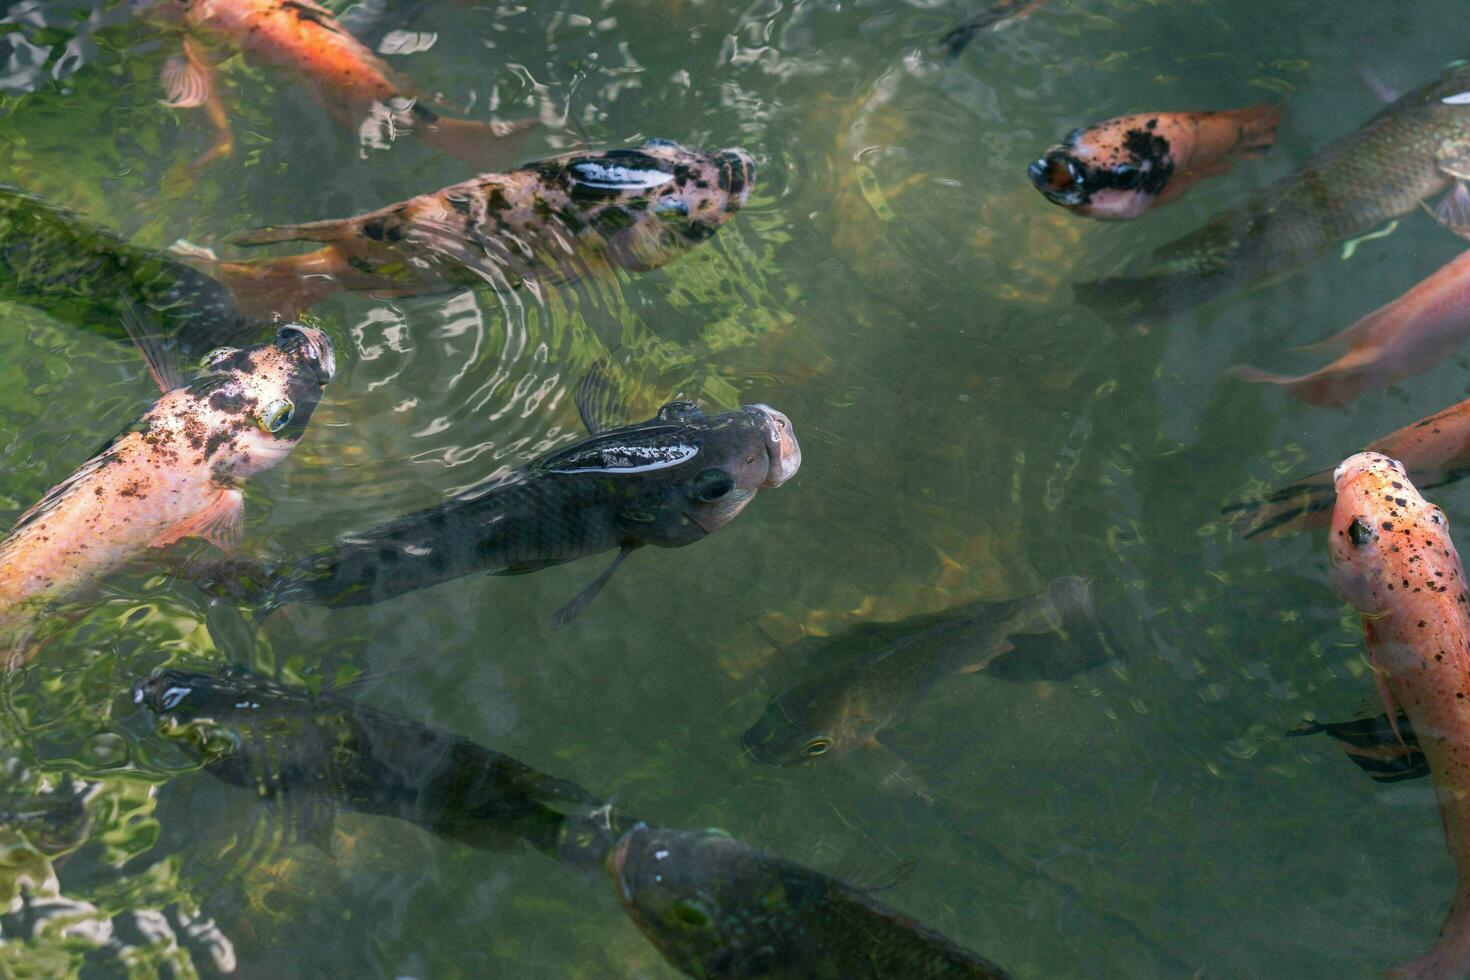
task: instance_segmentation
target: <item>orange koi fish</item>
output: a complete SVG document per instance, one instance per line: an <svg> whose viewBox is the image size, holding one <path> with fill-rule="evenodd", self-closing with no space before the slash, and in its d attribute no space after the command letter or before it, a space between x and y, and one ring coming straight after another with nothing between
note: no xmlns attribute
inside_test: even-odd
<svg viewBox="0 0 1470 980"><path fill-rule="evenodd" d="M1457 870L1459 885L1437 942L1425 955L1394 970L1391 975L1409 978L1462 978L1470 975L1470 602L1463 569L1442 510L1422 498L1398 461L1376 453L1360 453L1345 460L1335 472L1337 499L1329 542L1331 576L1339 592L1363 615L1367 645L1389 722L1404 710L1434 781L1447 846Z"/></svg>
<svg viewBox="0 0 1470 980"><path fill-rule="evenodd" d="M1415 485L1428 489L1455 482L1470 474L1470 399L1466 399L1435 414L1399 429L1372 443L1363 450L1389 456L1403 463ZM1327 525L1336 494L1332 470L1321 470L1274 492L1260 500L1229 505L1224 508L1238 534L1245 539L1264 534L1274 537Z"/></svg>
<svg viewBox="0 0 1470 980"><path fill-rule="evenodd" d="M1470 251L1465 252L1395 300L1358 321L1355 325L1314 347L1347 347L1347 352L1337 360L1309 374L1298 376L1278 375L1245 365L1232 368L1232 373L1246 381L1276 383L1310 404L1328 407L1344 406L1365 392L1379 389L1427 370L1460 347L1470 332Z"/></svg>
<svg viewBox="0 0 1470 980"><path fill-rule="evenodd" d="M331 12L312 0L144 0L138 5L150 16L183 30L182 52L168 60L162 74L167 106L179 108L205 107L217 132L216 143L195 165L232 153L233 145L226 113L218 98L213 63L238 51L257 63L285 69L311 83L320 101L340 124L356 130L372 115L383 119L389 131L407 130L431 146L477 167L502 163L520 147L514 138L536 123L532 120L519 123L498 123L449 118L429 107L422 93L344 29Z"/></svg>
<svg viewBox="0 0 1470 980"><path fill-rule="evenodd" d="M1090 128L1075 130L1029 167L1029 176L1045 198L1082 216L1104 219L1133 219L1152 207L1173 201L1198 180L1228 172L1235 157L1254 158L1273 143L1285 110L1278 104L1263 104L1241 109L1215 112L1142 113L1111 119Z"/></svg>
<svg viewBox="0 0 1470 980"><path fill-rule="evenodd" d="M244 514L241 483L281 462L298 443L336 365L329 337L315 328L290 323L282 327L273 343L240 349L222 348L206 358L207 373L186 386L163 361L153 357L149 364L164 394L140 419L24 513L0 546L0 629L24 625L32 608L77 595L93 582L150 548L161 548L186 537L202 537L224 548L236 540Z"/></svg>

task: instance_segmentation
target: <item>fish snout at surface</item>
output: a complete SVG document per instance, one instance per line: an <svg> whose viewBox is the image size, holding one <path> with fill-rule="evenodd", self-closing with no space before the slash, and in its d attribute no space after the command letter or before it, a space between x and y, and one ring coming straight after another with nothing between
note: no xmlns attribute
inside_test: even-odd
<svg viewBox="0 0 1470 980"><path fill-rule="evenodd" d="M755 179L756 166L753 157L742 148L729 148L718 153L719 174L718 178L720 189L730 196L727 206L731 210L744 206L748 198Z"/></svg>
<svg viewBox="0 0 1470 980"><path fill-rule="evenodd" d="M1048 200L1063 207L1082 208L1088 203L1086 184L1087 171L1084 165L1069 154L1055 150L1030 165L1028 173L1034 185Z"/></svg>
<svg viewBox="0 0 1470 980"><path fill-rule="evenodd" d="M766 479L761 485L763 489L778 487L795 475L799 470L802 459L802 453L789 417L765 404L755 404L746 409L760 415L763 422L769 467Z"/></svg>
<svg viewBox="0 0 1470 980"><path fill-rule="evenodd" d="M298 323L290 323L281 327L274 342L276 347L286 353L299 353L315 371L319 383L324 384L332 379L336 371L334 347L328 335L319 329Z"/></svg>

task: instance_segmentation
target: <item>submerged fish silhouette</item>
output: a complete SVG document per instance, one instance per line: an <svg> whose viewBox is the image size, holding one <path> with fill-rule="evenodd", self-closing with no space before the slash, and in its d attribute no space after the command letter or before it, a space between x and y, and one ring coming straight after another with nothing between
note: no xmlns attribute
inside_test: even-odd
<svg viewBox="0 0 1470 980"><path fill-rule="evenodd" d="M714 831L689 832L639 825L624 835L608 858L608 869L621 902L634 923L672 966L693 978L804 980L808 978L863 980L970 978L1001 980L1009 975L999 966L875 900L867 892Z"/></svg>
<svg viewBox="0 0 1470 980"><path fill-rule="evenodd" d="M197 747L208 771L222 781L254 791L261 797L294 804L304 834L320 837L337 809L404 820L442 837L478 849L497 848L516 838L552 857L581 868L596 868L622 831L633 822L578 785L539 772L510 757L451 733L377 710L336 694L312 694L236 668L210 673L173 669L160 670L134 684L133 700L159 717L164 732Z"/></svg>

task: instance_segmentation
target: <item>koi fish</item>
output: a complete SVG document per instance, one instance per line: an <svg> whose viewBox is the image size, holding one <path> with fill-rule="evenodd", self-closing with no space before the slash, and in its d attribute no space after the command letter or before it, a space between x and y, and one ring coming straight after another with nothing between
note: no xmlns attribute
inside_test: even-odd
<svg viewBox="0 0 1470 980"><path fill-rule="evenodd" d="M642 546L681 547L700 541L732 522L762 490L780 486L798 472L802 454L789 418L765 404L709 416L691 402L669 402L651 419L633 425L615 425L600 395L603 377L595 371L577 387L576 400L590 437L537 458L493 486L472 489L424 510L342 537L334 547L303 559L274 578L259 614L263 616L279 605L296 602L336 607L371 604L478 572L516 576L617 548L614 560L554 616L553 625L568 623L592 600L631 553Z"/></svg>
<svg viewBox="0 0 1470 980"><path fill-rule="evenodd" d="M149 548L160 548L187 537L201 537L227 549L238 536L245 509L240 484L283 461L301 438L335 365L332 345L323 331L290 323L282 327L273 343L241 349L223 348L208 359L205 375L187 385L139 332L138 337L163 396L132 425L23 514L0 545L0 625L18 625L32 607L70 597Z"/></svg>
<svg viewBox="0 0 1470 980"><path fill-rule="evenodd" d="M1400 429L1368 445L1364 451L1378 453L1399 460L1406 468L1415 485L1425 489L1447 485L1470 475L1470 398ZM1336 494L1332 470L1321 470L1272 493L1260 500L1228 505L1221 510L1230 515L1233 527L1242 538L1250 538L1263 534L1278 536L1327 525Z"/></svg>
<svg viewBox="0 0 1470 980"><path fill-rule="evenodd" d="M297 241L326 242L326 247L303 255L238 262L218 262L204 255L202 267L229 285L242 304L264 305L262 312L294 313L337 291L368 291L381 296L409 296L486 283L511 287L527 279L556 285L614 269L643 271L661 266L713 235L747 201L754 178L754 162L743 150L731 149L711 155L664 140L650 140L637 149L568 155L534 163L507 174L489 174L354 218L272 227L235 235L229 241L248 246Z"/></svg>
<svg viewBox="0 0 1470 980"><path fill-rule="evenodd" d="M544 774L508 756L451 733L377 710L335 693L312 694L235 667L209 673L163 669L133 684L132 700L157 716L161 733L198 751L206 770L224 783L251 790L256 797L291 805L299 830L321 842L337 809L407 821L446 839L477 849L496 849L516 838L575 867L596 868L624 830L634 823L576 784Z"/></svg>
<svg viewBox="0 0 1470 980"><path fill-rule="evenodd" d="M1470 177L1470 65L1461 65L1389 105L1358 130L1321 150L1300 169L1260 192L1243 206L1219 216L1196 231L1159 248L1119 276L1074 285L1076 297L1109 317L1185 309L1231 290L1297 271L1337 243L1369 233ZM1454 203L1466 193L1456 188L1437 215L1444 223L1455 224Z"/></svg>
<svg viewBox="0 0 1470 980"><path fill-rule="evenodd" d="M421 92L343 28L330 11L313 0L135 0L136 9L183 32L182 51L166 62L161 78L167 97L164 104L173 108L205 107L216 130L216 142L195 166L233 152L228 117L218 96L214 63L238 51L255 63L284 69L309 82L320 101L339 124L355 130L375 113L397 130L406 130L429 145L477 167L504 160L519 147L516 138L537 122L533 120L512 124L448 118L428 106Z"/></svg>
<svg viewBox="0 0 1470 980"><path fill-rule="evenodd" d="M1048 200L1082 216L1104 219L1133 219L1152 207L1173 201L1198 180L1228 172L1234 157L1254 158L1273 143L1285 110L1278 104L1264 104L1229 111L1144 113L1115 118L1086 129L1076 129L1028 168L1032 183Z"/></svg>
<svg viewBox="0 0 1470 980"><path fill-rule="evenodd" d="M1453 978L1470 976L1470 761L1470 602L1463 569L1442 510L1423 499L1398 461L1374 452L1351 456L1334 471L1337 495L1329 541L1331 576L1340 594L1363 615L1367 646L1389 722L1402 710L1407 716L1434 781L1447 846L1457 871L1459 885L1437 941L1427 954L1392 971L1396 977Z"/></svg>
<svg viewBox="0 0 1470 980"><path fill-rule="evenodd" d="M1293 395L1312 404L1327 407L1343 407L1365 392L1376 390L1425 371L1458 349L1470 333L1470 252L1465 252L1392 302L1371 313L1346 330L1312 347L1344 347L1348 351L1331 364L1303 376L1286 376L1247 366L1234 366L1230 372L1245 381L1271 383L1284 387Z"/></svg>
<svg viewBox="0 0 1470 980"><path fill-rule="evenodd" d="M1044 4L1047 0L997 0L972 18L960 24L944 35L939 42L947 51L951 59L958 57L978 34L985 32L997 32L1028 16Z"/></svg>
<svg viewBox="0 0 1470 980"><path fill-rule="evenodd" d="M936 980L966 978L1001 980L1009 976L1001 967L875 900L868 892L747 845L719 831L680 831L639 824L622 837L606 861L619 898L633 922L672 967L693 978L796 980L811 978Z"/></svg>

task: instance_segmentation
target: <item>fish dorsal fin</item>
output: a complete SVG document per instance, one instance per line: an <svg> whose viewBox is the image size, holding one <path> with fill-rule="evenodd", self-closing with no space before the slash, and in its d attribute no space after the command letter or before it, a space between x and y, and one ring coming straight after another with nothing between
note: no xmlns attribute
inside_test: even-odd
<svg viewBox="0 0 1470 980"><path fill-rule="evenodd" d="M916 869L916 862L912 860L893 862L885 861L881 855L865 854L846 854L830 876L856 891L871 894L890 889L909 879Z"/></svg>
<svg viewBox="0 0 1470 980"><path fill-rule="evenodd" d="M588 369L576 386L573 396L581 421L589 433L595 435L627 423L626 408L619 394L620 387L611 356L604 355Z"/></svg>
<svg viewBox="0 0 1470 980"><path fill-rule="evenodd" d="M123 296L122 301L122 321L124 328L144 359L153 378L161 390L166 393L185 384L183 375L176 364L171 353L155 334L151 334L140 310L130 297Z"/></svg>

